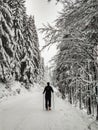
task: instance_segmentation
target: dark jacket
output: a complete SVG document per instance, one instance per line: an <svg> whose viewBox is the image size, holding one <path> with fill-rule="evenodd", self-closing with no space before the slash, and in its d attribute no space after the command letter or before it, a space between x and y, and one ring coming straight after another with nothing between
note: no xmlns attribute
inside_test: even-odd
<svg viewBox="0 0 98 130"><path fill-rule="evenodd" d="M43 95L45 92L45 98L51 98L51 92L54 92L51 86L46 86L43 92Z"/></svg>

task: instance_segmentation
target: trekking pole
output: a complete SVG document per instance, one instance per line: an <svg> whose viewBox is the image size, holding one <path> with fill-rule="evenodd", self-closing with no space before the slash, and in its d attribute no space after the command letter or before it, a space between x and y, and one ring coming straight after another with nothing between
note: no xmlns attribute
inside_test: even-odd
<svg viewBox="0 0 98 130"><path fill-rule="evenodd" d="M53 95L53 110L55 108L54 103L54 92Z"/></svg>
<svg viewBox="0 0 98 130"><path fill-rule="evenodd" d="M44 93L43 95L43 111L44 109Z"/></svg>

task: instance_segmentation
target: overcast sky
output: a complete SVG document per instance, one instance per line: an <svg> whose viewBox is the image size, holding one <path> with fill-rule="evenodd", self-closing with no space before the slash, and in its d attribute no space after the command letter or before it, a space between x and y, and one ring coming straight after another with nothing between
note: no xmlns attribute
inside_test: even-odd
<svg viewBox="0 0 98 130"><path fill-rule="evenodd" d="M37 27L38 28L42 27L42 24L47 24L47 22L51 24L53 24L53 21L57 18L58 14L58 10L59 11L61 10L61 6L60 4L56 5L56 1L55 0L51 0L53 1L48 3L47 0L26 0L27 14L30 15L34 15L35 19L35 23ZM49 64L48 62L51 58L56 52L56 51L55 47L51 47L49 51L45 50L44 51L43 53L42 51L42 56L43 56L45 60L45 64L49 65L47 64ZM41 34L37 34L39 35L39 40L40 46L43 46L45 44L43 40L42 39Z"/></svg>

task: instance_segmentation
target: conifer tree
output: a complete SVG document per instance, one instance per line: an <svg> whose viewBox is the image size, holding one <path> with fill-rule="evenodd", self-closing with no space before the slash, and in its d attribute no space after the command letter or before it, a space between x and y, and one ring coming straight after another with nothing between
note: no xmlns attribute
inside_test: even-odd
<svg viewBox="0 0 98 130"><path fill-rule="evenodd" d="M8 73L9 76L11 73L11 64L13 57L13 47L14 41L13 43L12 28L12 12L6 1L3 2L3 0L0 0L0 66L2 71L2 75L1 76L4 81L6 81L6 77Z"/></svg>
<svg viewBox="0 0 98 130"><path fill-rule="evenodd" d="M40 71L40 54L38 37L35 24L34 17L30 16L29 17L26 13L25 0L0 0L0 68L2 71L1 75L4 81L5 77L5 73L8 72L13 76L11 77L15 77L15 80L21 81L26 83L28 82L33 84L35 79L37 82L37 77Z"/></svg>

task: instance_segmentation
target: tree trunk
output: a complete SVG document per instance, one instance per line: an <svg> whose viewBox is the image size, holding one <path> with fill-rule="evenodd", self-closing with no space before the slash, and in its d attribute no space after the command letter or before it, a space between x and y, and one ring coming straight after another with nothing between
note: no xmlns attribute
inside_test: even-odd
<svg viewBox="0 0 98 130"><path fill-rule="evenodd" d="M91 95L90 90L91 92L90 87L88 83L88 90L87 88L88 92L87 105L87 114L89 114L90 116L91 112ZM90 61L88 59L88 63L87 70L89 74L90 65ZM88 81L90 81L90 78L88 74Z"/></svg>
<svg viewBox="0 0 98 130"><path fill-rule="evenodd" d="M96 108L96 114L97 112L96 116L96 120L98 120L98 63L96 63L95 66L96 70L95 68L96 73L95 71L96 75L96 77L95 75L97 83L95 88L96 88L95 92L96 90L96 103L97 101Z"/></svg>
<svg viewBox="0 0 98 130"><path fill-rule="evenodd" d="M80 88L79 101L79 108L82 109L82 96L81 89L81 85L80 83Z"/></svg>
<svg viewBox="0 0 98 130"><path fill-rule="evenodd" d="M72 91L70 86L69 93L69 101L72 105Z"/></svg>
<svg viewBox="0 0 98 130"><path fill-rule="evenodd" d="M97 105L97 112L96 119L98 122L98 102Z"/></svg>
<svg viewBox="0 0 98 130"><path fill-rule="evenodd" d="M88 109L87 114L90 115L91 113L91 100L89 96L88 99Z"/></svg>
<svg viewBox="0 0 98 130"><path fill-rule="evenodd" d="M1 64L2 71L3 81L5 82L6 81L5 77L3 64Z"/></svg>

